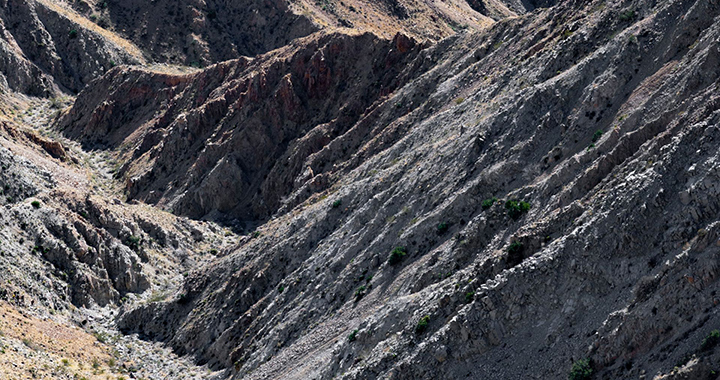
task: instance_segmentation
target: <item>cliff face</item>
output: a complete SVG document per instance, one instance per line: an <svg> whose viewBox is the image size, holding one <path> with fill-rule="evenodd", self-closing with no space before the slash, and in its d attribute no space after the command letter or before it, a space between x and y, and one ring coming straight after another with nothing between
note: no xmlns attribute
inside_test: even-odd
<svg viewBox="0 0 720 380"><path fill-rule="evenodd" d="M176 24L165 26L171 3L74 2L72 11L53 2L8 2L0 9L6 52L0 122L0 173L4 194L1 239L9 241L0 261L10 269L0 274L0 296L19 309L59 310L71 320L101 312L105 327L126 333L116 344L129 369L137 359L149 363L135 374L146 378L319 379L511 379L562 379L585 362L595 378L717 379L720 350L711 332L719 328L720 160L720 3L716 0L600 0L413 3L409 2L335 2L251 3L246 9L210 1L188 4L173 12ZM133 40L152 61L217 62L203 69L138 64L109 68L100 58L85 66L72 65L73 54L98 51L141 60L128 42L98 26L86 26L71 41L100 41L98 47L37 52L23 34L25 15L48 41L63 41L60 24L87 25L81 15L108 17L106 27ZM172 353L136 354L125 338L142 345L134 333L196 360L203 370L178 374L153 363L179 361ZM74 86L82 90L67 109L27 95L51 96ZM247 22L247 29L228 22L232 16Z"/></svg>

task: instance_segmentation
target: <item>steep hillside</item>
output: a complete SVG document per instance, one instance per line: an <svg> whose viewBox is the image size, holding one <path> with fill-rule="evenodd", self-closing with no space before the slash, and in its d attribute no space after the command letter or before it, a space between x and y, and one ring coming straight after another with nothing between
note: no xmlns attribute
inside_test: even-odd
<svg viewBox="0 0 720 380"><path fill-rule="evenodd" d="M719 0L414 1L226 2L0 0L0 73L0 241L0 330L0 373L20 378L47 376L66 379L107 374L150 379L539 379L592 378L717 379L720 368L720 228L720 89L720 4ZM140 64L146 62L182 62L207 68ZM20 357L30 358L13 368L9 363ZM74 339L84 348L66 351ZM62 339L47 338L54 329Z"/></svg>
<svg viewBox="0 0 720 380"><path fill-rule="evenodd" d="M719 12L717 1L566 1L521 17L500 21L488 30L453 36L397 62L398 88L366 103L338 126L309 123L285 144L269 150L222 117L241 114L287 94L270 79L267 93L202 79L229 65L247 67L260 78L292 78L299 72L285 68L271 77L258 68L287 47L257 60L222 64L190 77L117 70L103 79L119 87L149 83L168 99L164 109L181 108L166 119L164 132L143 145L147 122L164 116L143 111L114 127L100 116L120 99L98 100L101 87L90 87L59 124L72 137L89 142L99 137L124 160L123 173L133 197L134 167L151 167L162 155L143 156L151 146L174 150L185 126L200 125L192 115L201 109L217 129L216 141L242 141L231 152L270 158L276 167L291 166L285 177L274 177L275 169L263 172L262 197L268 185L283 189L264 212L273 216L228 256L190 273L176 301L139 307L120 318L121 327L161 340L238 379L377 378L565 378L572 363L586 357L601 378L623 378L666 374L668 378L709 378L720 351L700 347L704 337L718 326L717 161ZM199 193L189 187L182 160L171 154L153 198L141 199L171 205L175 213L198 216L226 210L216 203L198 213L196 205L216 201L216 193ZM247 171L227 171L233 160L214 158L197 160L222 172L222 200L235 194ZM174 88L198 88L192 108ZM237 106L238 93L266 95L253 98L253 107ZM188 127L185 139L202 144L193 130ZM272 101L275 112L286 112L288 104ZM207 181L201 175L205 170L192 174L193 181ZM316 44L314 37L291 45ZM363 61L369 54L361 51L354 59ZM379 82L374 90L394 89ZM271 129L273 118L258 124ZM193 199L195 203L162 199ZM344 36L343 41L366 38ZM176 178L181 190L173 193Z"/></svg>
<svg viewBox="0 0 720 380"><path fill-rule="evenodd" d="M243 56L255 56L286 45L297 38L307 36L319 30L334 30L340 28L350 28L357 32L370 32L389 39L399 31L418 40L429 39L436 40L450 35L463 28L484 28L492 22L491 18L498 19L526 11L520 2L512 11L500 0L476 0L471 4L461 0L423 2L406 0L367 1L363 0L278 1L253 1L233 2L213 0L201 1L192 0L126 1L84 0L71 3L77 11L107 28L112 29L138 44L154 61L182 63L195 66L202 66Z"/></svg>
<svg viewBox="0 0 720 380"><path fill-rule="evenodd" d="M294 42L287 47L250 60L244 59L217 64L201 72L180 76L132 68L117 68L81 93L74 107L57 124L67 136L82 141L85 146L116 149L119 168L117 175L125 182L128 198L156 204L194 218L212 217L251 222L265 219L277 210L283 198L305 182L315 168L303 164L307 157L321 150L336 137L346 134L384 96L414 77L416 66L409 66L422 47L401 34L391 42L372 35L321 34ZM316 176L313 187L320 188L328 184Z"/></svg>
<svg viewBox="0 0 720 380"><path fill-rule="evenodd" d="M66 5L50 0L2 0L0 4L0 54L0 86L6 84L12 91L35 96L51 96L57 94L59 85L62 91L78 92L90 81L98 77L117 64L138 64L145 62L139 49L129 42L83 18Z"/></svg>

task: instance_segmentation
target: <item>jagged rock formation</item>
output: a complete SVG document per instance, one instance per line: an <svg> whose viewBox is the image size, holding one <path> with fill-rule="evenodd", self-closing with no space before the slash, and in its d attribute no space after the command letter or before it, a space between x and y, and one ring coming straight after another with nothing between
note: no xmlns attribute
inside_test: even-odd
<svg viewBox="0 0 720 380"><path fill-rule="evenodd" d="M378 99L414 77L416 66L408 66L422 48L416 42L399 34L392 42L370 35L320 34L297 42L291 46L251 60L244 59L222 63L195 74L180 76L130 68L117 69L92 85L80 95L74 107L59 121L58 126L69 137L78 139L88 146L101 146L118 150L119 175L125 183L129 198L158 204L194 218L206 217L213 212L246 221L255 221L267 217L278 209L283 198L302 185L316 167L304 165L307 157L320 151L337 136L343 135L370 112ZM313 192L328 185L320 177L314 177ZM114 89L108 97L107 88Z"/></svg>
<svg viewBox="0 0 720 380"><path fill-rule="evenodd" d="M0 85L5 85L11 90L29 95L49 97L58 93L57 85L72 92L78 92L88 83L117 64L139 64L145 61L140 52L134 45L103 29L76 14L64 4L46 0L3 0L0 4Z"/></svg>
<svg viewBox="0 0 720 380"><path fill-rule="evenodd" d="M698 351L701 339L720 324L717 309L718 248L717 225L717 112L719 5L714 1L568 1L519 18L501 21L484 33L466 33L425 49L410 65L423 74L398 89L354 125L303 160L304 171L274 217L258 230L260 234L220 261L192 273L184 285L182 301L139 308L120 319L121 327L157 338L216 367L227 367L234 378L563 378L574 360L588 357L601 378L623 378L668 373L680 362L683 378L707 378L719 353ZM530 213L510 216L501 203L482 202L492 197L530 201ZM396 245L408 251L394 266L387 256ZM424 315L430 316L426 327L417 328Z"/></svg>
<svg viewBox="0 0 720 380"><path fill-rule="evenodd" d="M70 303L83 309L122 304L116 323L123 331L158 341L221 372L218 377L238 379L304 379L567 378L573 364L586 362L596 378L717 379L720 348L711 331L720 328L718 281L720 264L719 175L720 2L713 0L448 1L444 3L376 2L361 9L356 2L258 3L236 11L214 2L188 4L172 15L179 25L162 29L154 15L171 4L160 0L152 4L75 2L75 13L53 1L6 1L0 11L4 32L4 95L21 104L25 94L45 96L85 86L69 110L63 111L43 135L1 119L0 179L6 193L0 219L4 224L0 296L17 307L73 313ZM71 55L128 46L77 15L108 17L98 22L134 40L153 60L210 63L234 57L201 70L124 66L109 70L102 59L75 71ZM59 42L68 19L107 43L45 59L18 32L21 14ZM249 234L238 238L228 229L176 215L227 223ZM224 18L238 17L252 26L241 31ZM179 374L150 373L157 378L181 378ZM90 158L110 161L97 167L86 162ZM466 21L473 24L461 33L452 32ZM129 204L112 188L120 184ZM258 39L264 25L274 31ZM254 58L237 58L277 48Z"/></svg>
<svg viewBox="0 0 720 380"><path fill-rule="evenodd" d="M498 19L526 11L521 4L512 12L502 1L490 0L469 4L462 0L427 3L402 0L370 1L359 0L345 1L328 0L318 1L245 1L241 2L184 0L179 2L174 0L147 1L105 1L83 0L71 4L78 12L94 19L99 24L113 29L139 45L154 61L182 63L195 66L202 66L243 56L255 56L286 45L295 39L307 36L319 30L334 30L340 28L351 28L355 31L368 32L388 38L400 31L419 40L428 39L436 40L450 35L462 28L479 28L489 25L491 18Z"/></svg>

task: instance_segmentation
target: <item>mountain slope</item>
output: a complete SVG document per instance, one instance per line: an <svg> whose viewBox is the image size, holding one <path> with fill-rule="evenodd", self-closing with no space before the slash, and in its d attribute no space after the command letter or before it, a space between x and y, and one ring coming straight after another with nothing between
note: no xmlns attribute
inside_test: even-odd
<svg viewBox="0 0 720 380"><path fill-rule="evenodd" d="M595 378L717 379L720 348L713 332L720 327L718 284L720 261L718 142L720 138L720 3L716 0L631 0L387 2L282 2L224 6L222 2L72 2L6 0L0 9L3 30L0 91L0 182L2 186L0 296L9 315L27 312L23 324L46 318L62 326L79 326L98 337L96 356L110 352L124 363L102 367L129 376L158 379L392 379L519 378L562 379L586 366ZM16 377L38 376L33 367L57 360L62 348L43 338L41 347L21 341L16 329L1 341L34 358L11 373ZM213 64L203 69L139 64L145 60ZM43 375L71 378L72 373L55 369ZM189 365L175 355L191 357L199 366ZM80 365L92 359L77 353Z"/></svg>
<svg viewBox="0 0 720 380"><path fill-rule="evenodd" d="M230 255L190 274L178 301L141 307L123 316L120 326L170 343L178 352L191 354L215 367L227 367L234 378L487 378L565 378L572 362L588 356L596 371L609 378L669 373L677 363L695 353L684 373L701 379L719 354L697 351L703 336L719 324L717 310L717 212L715 164L717 148L718 6L715 2L687 1L569 1L522 17L504 20L485 31L452 37L421 51L408 65L414 77L364 113L363 117L328 138L318 149L302 157L291 188L271 219ZM67 120L60 124L92 136L93 123ZM507 212L513 199L530 202L529 213ZM402 245L408 253L397 260L387 260L391 250ZM87 115L87 102L79 101L70 115ZM213 85L215 98L221 98L226 87ZM174 212L192 210L180 202ZM427 327L416 327L426 314Z"/></svg>

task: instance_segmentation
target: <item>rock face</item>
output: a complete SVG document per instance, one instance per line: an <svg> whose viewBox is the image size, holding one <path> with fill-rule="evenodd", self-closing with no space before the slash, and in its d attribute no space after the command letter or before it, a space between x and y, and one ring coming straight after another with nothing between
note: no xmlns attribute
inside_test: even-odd
<svg viewBox="0 0 720 380"><path fill-rule="evenodd" d="M501 21L487 31L451 37L420 52L409 65L415 76L356 121L302 160L292 191L257 235L225 258L192 273L184 284L182 301L137 308L120 318L121 327L170 343L178 352L190 354L238 379L377 378L567 378L572 363L587 357L600 379L663 376L670 378L713 378L720 351L700 344L720 323L718 288L718 124L720 5L717 1L682 0L649 2L568 1L516 18ZM526 209L511 200L529 202Z"/></svg>
<svg viewBox="0 0 720 380"><path fill-rule="evenodd" d="M369 32L388 38L399 32L420 40L427 39L436 40L454 34L457 29L483 27L491 23L491 17L497 19L526 12L526 6L520 3L511 10L500 0L485 0L481 6L473 6L462 0L449 0L438 4L403 0L367 1L363 0L339 1L335 0L313 1L246 1L238 2L213 0L105 1L82 0L73 2L72 6L80 13L136 42L154 61L180 63L196 66L203 66L243 56L256 56L286 45L295 39L307 36L319 30L331 31L340 28L350 28L362 32Z"/></svg>
<svg viewBox="0 0 720 380"><path fill-rule="evenodd" d="M34 96L49 96L58 93L57 85L72 92L77 92L93 79L97 78L116 64L138 64L144 61L139 50L130 43L101 28L76 14L63 4L45 0L3 0L0 4L0 51L3 55L0 59L0 82L6 82L10 90Z"/></svg>
<svg viewBox="0 0 720 380"><path fill-rule="evenodd" d="M444 3L374 2L361 12L357 2L262 3L265 14L237 8L237 16L250 21L247 44L230 28L213 37L201 23L225 20L216 2L194 3L176 12L179 24L192 18L192 39L209 45L192 53L181 27L158 28L150 12L171 5L160 0L149 6L75 2L76 12L100 12L157 60L223 59L247 49L268 50L291 39L289 44L254 57L229 60L199 70L128 66L112 68L89 84L42 135L0 120L0 180L7 195L2 202L0 239L8 242L0 255L0 297L23 307L66 308L124 304L116 321L119 329L161 342L232 379L562 379L583 366L597 378L716 379L720 361L719 312L720 208L720 2L716 0L595 0ZM41 95L99 76L101 61L70 73L29 54L29 45L14 34L0 48L17 53L3 63L8 88ZM10 32L11 5L26 5L30 16L56 9L53 2L8 2L0 19ZM255 229L237 239L231 230L177 215ZM476 22L464 32L450 33L457 19ZM277 27L266 39L256 38L263 24ZM321 31L295 38L337 24L356 29ZM130 26L137 9L146 26ZM375 35L366 32L371 24L387 26ZM434 35L440 40L423 44L418 37ZM147 297L162 288L161 297Z"/></svg>
<svg viewBox="0 0 720 380"><path fill-rule="evenodd" d="M346 134L359 120L366 118L381 98L415 76L409 63L422 48L414 41L399 34L392 42L369 35L319 34L253 60L243 59L221 63L196 74L178 76L131 68L116 69L83 92L71 110L57 123L67 136L81 141L86 145L117 149L121 168L117 174L125 183L130 198L158 204L194 218L222 216L252 222L267 217L279 208L283 198L300 186L309 194L327 188L329 182L313 175L313 170L323 170L324 163L305 165L306 158L323 150L335 137ZM360 147L362 135L342 152L347 156Z"/></svg>

